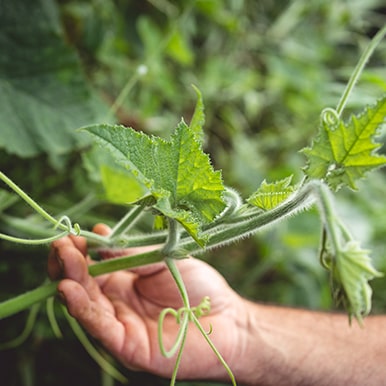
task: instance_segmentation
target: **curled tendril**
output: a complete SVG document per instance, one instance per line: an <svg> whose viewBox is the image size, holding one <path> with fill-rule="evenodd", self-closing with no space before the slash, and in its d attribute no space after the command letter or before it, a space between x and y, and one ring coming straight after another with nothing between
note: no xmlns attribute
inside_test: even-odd
<svg viewBox="0 0 386 386"><path fill-rule="evenodd" d="M193 322L205 339L227 372L231 380L232 385L236 386L236 382L233 374L226 362L209 337L213 329L211 324L208 332L206 332L198 320L200 317L208 315L210 312L210 298L206 295L197 307L181 307L180 309L176 310L172 308L166 308L161 312L158 323L158 337L161 354L170 359L178 350L176 362L171 381L171 386L175 384L178 369L181 359L182 352L186 339L189 322ZM165 318L168 314L172 315L180 326L180 328L174 343L172 347L168 350L165 349L162 335Z"/></svg>
<svg viewBox="0 0 386 386"><path fill-rule="evenodd" d="M200 317L208 315L210 312L210 298L206 295L197 307L182 307L177 310L170 308L166 308L161 312L158 323L158 335L160 350L163 355L168 358L172 357L178 350L177 358L171 382L172 386L175 384L176 377L181 358L183 348L186 339L188 326L189 322L193 322L205 339L227 372L231 380L232 385L236 386L236 382L233 373L228 365L209 337L213 329L211 324L208 332L206 332L198 320ZM172 347L168 350L166 350L164 344L162 336L164 320L168 314L172 315L180 326L180 328L174 343Z"/></svg>
<svg viewBox="0 0 386 386"><path fill-rule="evenodd" d="M6 240L12 242L20 244L35 245L40 245L50 243L56 240L71 234L78 236L80 235L81 231L80 227L78 223L72 224L72 223L68 216L62 216L56 223L54 229L60 228L64 231L52 236L48 237L39 239L29 239L16 237L6 234L0 233L0 239Z"/></svg>
<svg viewBox="0 0 386 386"><path fill-rule="evenodd" d="M81 231L80 227L78 223L73 224L68 216L64 215L57 221L57 223L54 228L55 229L59 228L62 224L63 225L67 228L67 232L74 235L79 236L81 232Z"/></svg>
<svg viewBox="0 0 386 386"><path fill-rule="evenodd" d="M176 310L172 308L165 308L161 313L159 317L158 326L158 336L160 348L162 355L169 358L175 354L181 343L186 332L188 326L188 322L196 322L198 318L209 314L210 310L210 298L207 296L202 299L202 300L198 306L192 307L181 307L180 309ZM167 315L172 315L175 319L177 324L181 325L179 332L173 345L169 350L166 349L163 340L162 334L164 322ZM211 325L209 333L213 330Z"/></svg>
<svg viewBox="0 0 386 386"><path fill-rule="evenodd" d="M226 187L223 196L223 198L226 204L226 208L221 212L215 220L216 221L220 219L221 219L232 216L241 207L243 203L243 201L240 195L235 189L228 187Z"/></svg>
<svg viewBox="0 0 386 386"><path fill-rule="evenodd" d="M198 306L194 307L190 307L188 295L184 283L174 260L166 257L165 261L168 268L173 277L181 295L183 303L183 307L177 310L170 308L163 310L160 315L158 323L158 341L161 354L168 358L176 354L176 358L173 372L171 378L170 386L174 386L176 381L178 371L187 337L189 322L193 322L220 362L226 370L231 380L233 386L236 386L235 378L230 368L209 337L212 331L212 325L208 333L205 331L198 318L210 314L210 299L208 296L204 297ZM166 350L163 340L163 327L165 319L168 314L174 317L176 322L180 325L175 341L170 350ZM175 227L173 230L176 231Z"/></svg>
<svg viewBox="0 0 386 386"><path fill-rule="evenodd" d="M76 236L79 236L81 232L81 229L79 224L77 223L76 222L73 226L73 231Z"/></svg>
<svg viewBox="0 0 386 386"><path fill-rule="evenodd" d="M210 299L209 296L205 296L202 300L199 305L190 309L191 313L195 315L198 318L208 315L210 312L211 307L210 303Z"/></svg>
<svg viewBox="0 0 386 386"><path fill-rule="evenodd" d="M328 107L328 108L323 109L321 113L321 118L322 122L327 123L325 124L330 125L332 126L338 124L340 120L340 117L338 113L335 109L331 108Z"/></svg>

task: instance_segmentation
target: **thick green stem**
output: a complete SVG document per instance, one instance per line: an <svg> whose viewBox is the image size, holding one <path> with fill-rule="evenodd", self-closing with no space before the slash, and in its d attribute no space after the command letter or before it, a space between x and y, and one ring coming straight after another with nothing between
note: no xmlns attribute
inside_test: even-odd
<svg viewBox="0 0 386 386"><path fill-rule="evenodd" d="M164 259L164 255L159 248L152 251L147 252L133 256L128 256L120 257L102 261L94 264L89 267L89 271L90 275L94 276L98 276L106 273L110 273L115 271L133 268L158 262L162 261Z"/></svg>
<svg viewBox="0 0 386 386"><path fill-rule="evenodd" d="M180 239L180 235L177 221L174 219L170 219L169 217L168 222L168 234L165 245L164 246L162 250L165 256L173 257L174 254L178 246L179 241Z"/></svg>
<svg viewBox="0 0 386 386"><path fill-rule="evenodd" d="M0 303L0 320L7 317L29 308L34 304L43 301L56 294L58 282L56 281L48 284L44 284L37 288ZM92 265L89 268L89 275L96 276L115 271L133 268L144 265L162 261L164 255L158 250L148 252L133 256L117 258L103 261Z"/></svg>
<svg viewBox="0 0 386 386"><path fill-rule="evenodd" d="M245 219L243 216L241 220L236 220L223 226L219 225L207 231L210 238L209 242L206 248L212 248L247 236L255 232L263 226L270 224L309 206L314 202L313 193L320 187L321 183L316 181L311 181L305 185L293 196L285 202L272 210ZM121 257L103 261L90 266L89 271L92 276L96 276L124 269L128 269L144 265L162 261L168 251L173 255L172 246L178 244L178 249L183 249L186 254L199 253L203 251L190 237L184 238L178 242L178 236L177 224L171 220L172 233L169 232L168 241L163 249L161 248L134 256ZM29 307L35 303L46 299L55 294L57 283L51 283L6 301L0 304L0 319L12 315ZM181 286L180 290L183 297L184 306L189 308L189 298ZM170 257L166 264L170 264L172 275L179 275L178 270L174 270L173 265L173 259ZM90 233L86 236L97 237L96 241L106 241L106 237L99 240L100 236ZM81 235L86 235L84 231Z"/></svg>
<svg viewBox="0 0 386 386"><path fill-rule="evenodd" d="M180 294L182 298L183 306L184 308L188 309L190 308L190 304L188 295L183 280L179 271L175 263L175 259L167 257L165 260L167 266L172 275L175 282L178 288Z"/></svg>
<svg viewBox="0 0 386 386"><path fill-rule="evenodd" d="M287 200L270 211L262 212L250 217L245 217L245 213L240 218L236 217L232 218L232 221L224 225L219 225L203 233L209 236L209 240L205 250L223 245L246 237L256 232L265 226L270 225L285 218L309 207L315 202L314 192L321 183L317 181L310 181L292 196ZM192 254L203 252L203 249L198 247L196 243L190 239L184 238L180 243L179 247L186 252Z"/></svg>
<svg viewBox="0 0 386 386"><path fill-rule="evenodd" d="M57 282L53 282L48 284L42 285L36 289L32 290L0 303L0 320L24 310L30 307L34 304L42 301L52 296L56 293Z"/></svg>

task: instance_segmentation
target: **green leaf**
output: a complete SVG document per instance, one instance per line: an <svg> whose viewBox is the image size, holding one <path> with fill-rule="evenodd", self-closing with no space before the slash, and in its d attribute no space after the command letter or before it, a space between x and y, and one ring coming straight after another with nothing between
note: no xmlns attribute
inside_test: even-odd
<svg viewBox="0 0 386 386"><path fill-rule="evenodd" d="M338 291L339 295L343 297L343 301L348 309L349 313L358 319L359 323L362 319L362 317L368 315L371 309L371 300L372 290L368 283L369 280L383 276L383 274L375 269L372 265L368 250L361 249L359 243L355 241L348 241L335 257L333 268L333 277L339 286Z"/></svg>
<svg viewBox="0 0 386 386"><path fill-rule="evenodd" d="M150 136L126 127L115 125L96 125L85 128L94 138L101 147L109 151L115 160L122 168L126 176L126 183L124 176L114 174L107 179L105 175L107 195L112 194L123 203L134 203L149 197L153 198L153 207L165 216L175 219L180 222L193 237L202 245L206 242L200 235L201 225L212 221L225 207L223 196L224 187L222 182L221 173L213 170L208 156L204 154L194 132L182 121L168 141L158 137ZM125 184L132 184L133 179L136 181L139 193L134 198L129 189L120 185ZM110 172L105 168L105 174ZM120 194L126 190L127 194ZM121 188L121 193L116 193Z"/></svg>
<svg viewBox="0 0 386 386"><path fill-rule="evenodd" d="M288 177L273 183L267 183L265 179L261 184L258 190L251 195L246 201L251 205L256 206L264 210L268 210L272 209L278 205L283 201L289 197L294 191L294 187L295 186L291 185L292 180L292 176Z"/></svg>
<svg viewBox="0 0 386 386"><path fill-rule="evenodd" d="M146 187L134 178L129 177L126 170L122 168L113 167L109 165L101 165L100 169L103 186L108 187L105 191L107 200L117 204L137 202L148 194Z"/></svg>
<svg viewBox="0 0 386 386"><path fill-rule="evenodd" d="M386 157L376 154L376 151L381 145L372 141L385 120L386 110L386 95L375 104L366 108L361 114L354 116L346 123L341 120L333 124L329 124L326 119L322 121L319 133L317 137L313 142L312 147L303 149L308 159L308 163L304 170L307 175L312 178L321 179L327 182L331 189L337 190L344 185L356 190L356 180L364 177L365 173L386 164Z"/></svg>
<svg viewBox="0 0 386 386"><path fill-rule="evenodd" d="M0 145L10 153L23 157L34 156L44 151L50 155L59 155L84 146L89 142L87 137L75 132L76 128L102 120L108 110L91 91L86 82L76 51L69 46L61 24L56 2L52 0L42 1L15 0L15 2L1 2L0 19L1 30L0 39Z"/></svg>

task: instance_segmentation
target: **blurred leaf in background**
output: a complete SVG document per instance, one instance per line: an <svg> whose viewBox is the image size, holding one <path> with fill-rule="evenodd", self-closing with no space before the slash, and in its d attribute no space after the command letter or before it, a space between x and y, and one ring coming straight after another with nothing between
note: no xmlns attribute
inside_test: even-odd
<svg viewBox="0 0 386 386"><path fill-rule="evenodd" d="M41 1L33 2L18 0L11 3L3 2L0 17L1 30L0 39L0 90L0 119L2 123L0 127L0 146L9 153L24 157L31 157L43 152L52 157L84 147L87 143L86 137L76 132L76 128L91 122L99 122L105 118L107 110L90 88L83 73L80 61L75 51L66 41L56 4L52 1Z"/></svg>

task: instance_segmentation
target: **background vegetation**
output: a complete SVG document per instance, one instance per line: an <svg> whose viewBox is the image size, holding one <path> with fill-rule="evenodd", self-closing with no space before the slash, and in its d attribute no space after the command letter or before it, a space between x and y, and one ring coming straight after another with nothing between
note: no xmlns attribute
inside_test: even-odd
<svg viewBox="0 0 386 386"><path fill-rule="evenodd" d="M109 1L95 0L16 0L11 2L0 0L0 169L54 215L66 214L86 228L101 220L112 224L121 216L123 209L102 201L90 156L86 156L90 143L76 129L86 124L116 121L145 132L168 136L183 115L188 121L195 103L195 95L190 85L195 83L202 92L206 108L206 147L216 168L222 169L225 182L247 196L265 179L270 180L284 177L292 173L299 180L305 160L298 150L307 145L316 132L320 112L324 107L336 105L345 84L363 49L373 35L386 21L381 0L335 0L328 2L321 0L188 0ZM311 211L241 243L221 249L204 257L222 273L233 287L243 295L259 301L317 309L333 309L328 278L317 260L319 230L316 214ZM20 347L0 352L3 382L7 385L113 385L112 381L103 375L71 333L63 318L58 318L66 339L54 338L42 306L31 336ZM377 268L386 271L384 236L386 230L385 175L379 171L368 177L358 196L343 190L337 197L339 209L352 225L364 245L372 248ZM42 284L46 276L45 267L47 248L26 248L0 241L0 301ZM0 186L0 231L30 237L47 234L46 226L20 201ZM386 48L384 42L371 60L349 103L352 110L375 101L386 89ZM24 327L26 312L0 322L0 343L16 336ZM167 385L166 381L148 375L125 371L132 385ZM374 312L385 312L385 280L374 280Z"/></svg>

